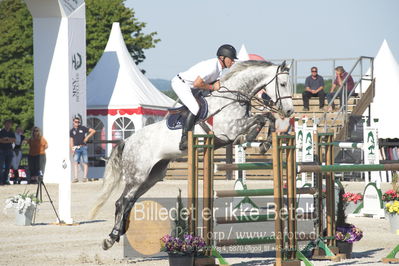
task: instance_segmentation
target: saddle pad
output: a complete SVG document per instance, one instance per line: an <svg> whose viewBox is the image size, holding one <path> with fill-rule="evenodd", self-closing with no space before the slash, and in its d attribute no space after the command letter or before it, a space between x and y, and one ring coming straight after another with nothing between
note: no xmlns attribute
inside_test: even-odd
<svg viewBox="0 0 399 266"><path fill-rule="evenodd" d="M168 128L172 130L177 130L182 128L185 123L187 117L189 112L190 112L186 106L182 106L182 107L171 109L166 119L166 123ZM200 107L200 109L195 119L195 123L197 123L197 121L202 120L206 118L208 113L208 105L204 98L202 97L196 99L198 100Z"/></svg>

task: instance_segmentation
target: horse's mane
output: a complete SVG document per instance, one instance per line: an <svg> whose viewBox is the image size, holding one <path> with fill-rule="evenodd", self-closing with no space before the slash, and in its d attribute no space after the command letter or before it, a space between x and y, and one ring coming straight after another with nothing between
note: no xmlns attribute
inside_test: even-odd
<svg viewBox="0 0 399 266"><path fill-rule="evenodd" d="M231 67L230 71L225 74L222 78L223 81L228 79L236 74L236 73L244 70L251 67L262 67L262 68L274 65L272 62L266 61L250 60L246 60L248 61L240 61L236 63Z"/></svg>

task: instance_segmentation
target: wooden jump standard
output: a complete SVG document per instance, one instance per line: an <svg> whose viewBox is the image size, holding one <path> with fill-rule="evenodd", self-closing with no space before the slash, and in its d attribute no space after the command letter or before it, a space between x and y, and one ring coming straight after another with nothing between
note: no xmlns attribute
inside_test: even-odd
<svg viewBox="0 0 399 266"><path fill-rule="evenodd" d="M273 161L274 187L273 191L275 207L275 213L274 217L275 225L275 233L276 237L271 237L247 239L241 239L225 240L246 245L262 243L276 243L276 265L284 265L288 263L291 265L300 265L300 261L296 260L296 257L300 257L308 266L312 264L297 249L296 218L296 185L295 148L294 144L295 140L295 136L278 136L273 132ZM189 172L190 175L188 185L188 205L190 210L189 232L193 234L197 234L198 220L198 155L198 149L204 150L204 189L203 187L204 208L210 210L208 218L212 218L213 193L213 161L212 157L213 153L213 138L211 134L207 135L194 135L189 131L189 148L188 152ZM287 168L285 172L287 177L288 182L286 191L288 200L288 236L295 236L293 237L285 238L283 219L287 218L282 215L283 201L283 154L284 150L286 155ZM206 219L206 221L203 216L204 237L208 246L212 246L213 227L212 223L213 219ZM271 195L271 191L267 190L253 191L251 195L257 194L262 195ZM204 144L198 144L198 137L205 137ZM283 260L283 252L288 250L288 260ZM260 220L268 221L270 217L258 216ZM227 242L218 241L217 245L228 244ZM245 222L245 221L237 217L237 222ZM288 249L283 248L285 247L284 241L288 243ZM225 224L234 222L225 220ZM305 191L315 193L311 189ZM304 217L309 215L303 214ZM306 240L310 238L304 237Z"/></svg>

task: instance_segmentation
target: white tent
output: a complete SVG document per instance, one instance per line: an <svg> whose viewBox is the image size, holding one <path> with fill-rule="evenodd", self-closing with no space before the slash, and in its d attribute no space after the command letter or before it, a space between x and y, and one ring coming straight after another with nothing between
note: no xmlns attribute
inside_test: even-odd
<svg viewBox="0 0 399 266"><path fill-rule="evenodd" d="M134 62L126 47L120 28L119 23L113 23L109 39L104 52L98 63L87 78L87 117L88 125L97 131L95 139L110 140L125 139L139 129L146 125L162 120L167 112L167 108L173 105L174 101L158 90L153 85L142 73ZM98 157L110 154L111 146L103 144L98 144L89 146L89 156ZM97 177L98 173L94 173L91 166L89 176L92 177ZM99 166L104 164L100 161L93 161Z"/></svg>
<svg viewBox="0 0 399 266"><path fill-rule="evenodd" d="M245 61L250 59L248 53L244 44L243 43L237 55L239 61Z"/></svg>
<svg viewBox="0 0 399 266"><path fill-rule="evenodd" d="M399 109L397 111L399 95L399 66L390 49L386 40L384 40L374 60L374 76L376 80L375 89L375 96L371 105L371 119L378 118L378 122L372 125L377 127L379 138L399 138L399 126L397 122Z"/></svg>

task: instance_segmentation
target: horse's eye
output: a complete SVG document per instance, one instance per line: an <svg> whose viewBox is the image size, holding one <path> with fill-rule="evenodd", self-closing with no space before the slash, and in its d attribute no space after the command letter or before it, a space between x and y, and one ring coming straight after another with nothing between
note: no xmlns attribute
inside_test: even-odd
<svg viewBox="0 0 399 266"><path fill-rule="evenodd" d="M286 87L286 83L281 83L280 86L282 87Z"/></svg>

